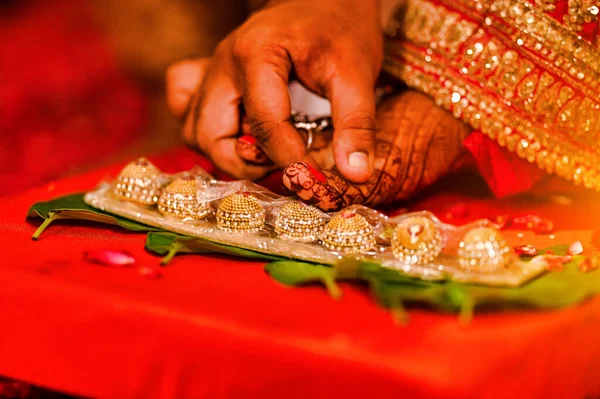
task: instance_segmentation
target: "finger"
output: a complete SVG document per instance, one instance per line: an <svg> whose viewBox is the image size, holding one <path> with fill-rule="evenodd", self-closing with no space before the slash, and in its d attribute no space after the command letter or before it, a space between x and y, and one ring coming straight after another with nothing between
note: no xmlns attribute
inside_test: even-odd
<svg viewBox="0 0 600 399"><path fill-rule="evenodd" d="M257 179L263 176L273 169L272 166L249 165L237 154L236 145L239 126L239 104L241 100L240 91L231 75L229 66L223 62L215 62L211 66L194 101L184 126L183 133L185 140L190 144L198 148L211 159L218 168L233 177L240 179Z"/></svg>
<svg viewBox="0 0 600 399"><path fill-rule="evenodd" d="M242 117L241 128L241 133L246 136L251 136L251 128L249 124L246 116L244 116ZM255 142L256 142L256 139L252 136L253 137Z"/></svg>
<svg viewBox="0 0 600 399"><path fill-rule="evenodd" d="M175 117L179 118L183 118L190 104L192 98L198 89L203 80L212 59L210 58L198 58L200 59L186 60L175 63L168 68L166 74L166 97L169 108Z"/></svg>
<svg viewBox="0 0 600 399"><path fill-rule="evenodd" d="M239 129L239 104L241 100L241 94L234 80L227 71L228 67L221 62L216 62L211 65L199 90L192 103L183 128L183 135L186 142L191 145L198 148L214 161L215 157L214 145L219 139L227 137L234 137ZM221 167L224 165L216 165Z"/></svg>
<svg viewBox="0 0 600 399"><path fill-rule="evenodd" d="M267 62L261 55L247 60L242 66L243 73L242 82L244 89L243 101L252 135L257 139L258 143L272 161L282 167L292 162L302 160L306 152L305 145L300 134L292 125L289 120L291 113L291 104L287 85L291 65L286 52L280 54L270 55L271 59Z"/></svg>
<svg viewBox="0 0 600 399"><path fill-rule="evenodd" d="M233 137L226 137L218 140L212 145L212 156L211 158L220 170L237 179L243 179L256 180L261 178L277 168L273 165L262 165L250 164L239 157L236 151L237 139Z"/></svg>
<svg viewBox="0 0 600 399"><path fill-rule="evenodd" d="M320 171L306 163L302 162L295 162L286 167L283 173L283 183L285 188L296 195L305 202L316 206L322 210L327 212L340 210L351 205L364 203L365 197L362 193L361 189L362 185L354 185L346 180L338 174L332 171Z"/></svg>
<svg viewBox="0 0 600 399"><path fill-rule="evenodd" d="M236 148L236 152L239 157L245 161L251 163L261 165L268 165L272 163L261 148L257 144L256 138L252 136L248 135L243 135L237 139Z"/></svg>
<svg viewBox="0 0 600 399"><path fill-rule="evenodd" d="M370 178L373 172L374 146L376 126L375 117L375 98L373 86L374 82L369 73L362 75L357 73L353 76L335 77L331 82L328 92L332 105L332 115L334 130L333 152L337 168L345 178L356 183L364 183Z"/></svg>

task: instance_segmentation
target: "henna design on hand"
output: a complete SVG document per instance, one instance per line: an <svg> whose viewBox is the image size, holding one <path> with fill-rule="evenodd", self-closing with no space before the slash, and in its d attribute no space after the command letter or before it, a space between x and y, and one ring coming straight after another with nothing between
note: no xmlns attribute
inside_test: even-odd
<svg viewBox="0 0 600 399"><path fill-rule="evenodd" d="M285 187L305 201L315 205L326 211L335 211L353 204L362 204L374 206L408 198L450 172L455 170L466 153L461 143L470 132L469 127L456 119L449 113L439 108L426 96L412 91L408 91L389 98L380 105L377 114L378 130L376 136L375 171L369 181L363 184L353 184L344 179L334 167L320 172L307 164L299 162L293 163L284 170L283 182ZM322 163L329 162L323 158Z"/></svg>

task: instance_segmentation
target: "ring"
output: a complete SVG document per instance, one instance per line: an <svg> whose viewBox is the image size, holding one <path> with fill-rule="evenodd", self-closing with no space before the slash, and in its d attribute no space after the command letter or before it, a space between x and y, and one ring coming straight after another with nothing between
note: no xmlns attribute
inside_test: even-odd
<svg viewBox="0 0 600 399"><path fill-rule="evenodd" d="M265 222L265 211L263 206L251 193L242 192L229 195L223 199L218 208L216 217L217 221L217 226L221 229L234 232L236 231L255 232L262 228Z"/></svg>
<svg viewBox="0 0 600 399"><path fill-rule="evenodd" d="M274 229L280 238L290 240L306 242L311 242L316 241L321 234L325 224L322 214L315 208L298 201L290 201L282 207L275 221Z"/></svg>
<svg viewBox="0 0 600 399"><path fill-rule="evenodd" d="M323 245L330 250L349 253L354 253L363 252L374 248L376 244L373 229L366 219L352 210L346 210L333 217L325 227L322 238Z"/></svg>
<svg viewBox="0 0 600 399"><path fill-rule="evenodd" d="M311 129L307 130L307 138L306 149L307 151L310 150L311 147L313 142L313 131L314 130Z"/></svg>
<svg viewBox="0 0 600 399"><path fill-rule="evenodd" d="M122 170L117 179L113 191L114 195L120 199L134 202L145 205L153 205L157 203L160 190L160 184L158 180L161 171L157 168L145 158L140 158L135 161L130 163Z"/></svg>
<svg viewBox="0 0 600 399"><path fill-rule="evenodd" d="M208 203L199 201L198 183L197 179L192 175L185 175L171 182L161 193L158 200L158 210L164 215L173 216L182 219L190 218L197 219L202 219L210 214L210 208Z"/></svg>
<svg viewBox="0 0 600 399"><path fill-rule="evenodd" d="M440 233L432 219L422 216L413 216L400 222L395 229L391 244L393 254L396 258L404 263L411 265L416 264L421 265L430 263L438 256L442 249L441 247L442 237Z"/></svg>
<svg viewBox="0 0 600 399"><path fill-rule="evenodd" d="M511 259L510 249L505 240L497 229L486 227L477 227L467 232L460 243L458 252L459 258L459 263L462 268L468 270L474 270L486 272L493 272L498 270L507 266Z"/></svg>

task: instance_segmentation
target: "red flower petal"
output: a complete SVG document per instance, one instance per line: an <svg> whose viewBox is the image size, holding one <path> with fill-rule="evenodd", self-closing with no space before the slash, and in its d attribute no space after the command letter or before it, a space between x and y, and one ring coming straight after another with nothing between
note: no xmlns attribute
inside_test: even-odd
<svg viewBox="0 0 600 399"><path fill-rule="evenodd" d="M159 269L142 266L138 270L141 275L147 278L152 279L157 279L162 278L163 274L162 273Z"/></svg>
<svg viewBox="0 0 600 399"><path fill-rule="evenodd" d="M544 219L534 214L530 213L524 215L513 217L511 221L510 220L510 225L519 228L523 228L527 229L532 230L537 234L551 234L554 230L554 223L548 219Z"/></svg>
<svg viewBox="0 0 600 399"><path fill-rule="evenodd" d="M527 244L525 245L515 246L514 249L518 256L533 256L537 255L538 252L534 245Z"/></svg>
<svg viewBox="0 0 600 399"><path fill-rule="evenodd" d="M593 271L597 269L600 262L600 259L597 257L586 257L579 265L579 269L580 271L585 273Z"/></svg>
<svg viewBox="0 0 600 399"><path fill-rule="evenodd" d="M521 227L532 228L542 221L542 219L538 216L534 214L530 213L524 215L513 217L512 222L513 224L521 226Z"/></svg>
<svg viewBox="0 0 600 399"><path fill-rule="evenodd" d="M541 259L545 262L547 270L552 271L562 271L565 264L571 261L572 257L569 255L561 256L552 254L549 250L545 255L541 255Z"/></svg>
<svg viewBox="0 0 600 399"><path fill-rule="evenodd" d="M134 257L129 253L125 251L121 250L97 250L93 251L89 251L84 254L85 259L89 262L105 266L114 267L125 267L133 265L136 261Z"/></svg>

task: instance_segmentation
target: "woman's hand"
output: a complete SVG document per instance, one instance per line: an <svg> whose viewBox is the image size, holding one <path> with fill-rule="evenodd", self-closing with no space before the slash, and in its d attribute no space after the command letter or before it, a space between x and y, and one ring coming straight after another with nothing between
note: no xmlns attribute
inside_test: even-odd
<svg viewBox="0 0 600 399"><path fill-rule="evenodd" d="M332 148L335 164L341 176L351 182L364 183L372 177L374 156L375 110L374 85L382 59L382 39L378 19L377 0L279 0L267 2L264 8L254 14L220 44L213 58L179 63L170 68L167 75L168 99L174 112L184 118L184 136L187 142L198 147L221 169L235 177L254 179L259 178L275 167L284 167L292 162L299 161L316 164L306 152L301 134L289 122L291 107L287 86L292 74L306 87L331 101L334 129ZM262 165L245 162L236 152L237 136L241 126L241 104L245 112L250 133L274 164Z"/></svg>
<svg viewBox="0 0 600 399"><path fill-rule="evenodd" d="M470 128L439 107L427 96L413 91L409 91L393 96L382 102L377 111L377 127L375 151L375 170L371 178L365 183L353 183L345 179L335 168L327 169L333 165L327 159L327 148L317 149L316 157L324 170L319 170L304 162L294 162L284 170L283 179L284 186L303 200L317 206L325 211L335 211L354 204L364 204L372 207L403 199L407 199L449 173L469 164L470 158L462 143L470 132Z"/></svg>
<svg viewBox="0 0 600 399"><path fill-rule="evenodd" d="M377 127L375 153L375 170L372 178L365 183L352 183L342 177L335 167L332 150L331 131L315 133L308 153L316 162L317 167L304 162L294 162L284 170L283 181L285 188L305 201L313 204L326 211L335 211L354 204L375 206L409 198L447 174L469 165L471 158L461 143L471 131L468 127L449 113L439 108L425 95L412 91L387 97L377 109ZM266 165L269 161L265 154L245 135L238 140L237 153L248 162Z"/></svg>

